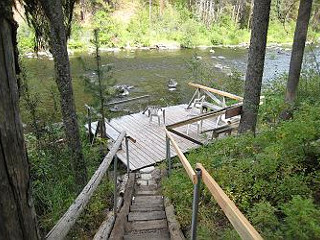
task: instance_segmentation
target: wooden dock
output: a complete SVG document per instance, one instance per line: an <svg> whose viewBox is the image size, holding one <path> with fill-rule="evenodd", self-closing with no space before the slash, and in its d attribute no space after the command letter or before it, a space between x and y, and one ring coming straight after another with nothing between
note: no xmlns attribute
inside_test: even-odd
<svg viewBox="0 0 320 240"><path fill-rule="evenodd" d="M161 116L160 126L159 126L157 117L153 117L152 122L149 121L149 117L141 112L133 114L127 115L118 118L112 119L107 127L107 133L109 128L109 130L114 132L113 128L119 131L126 131L127 134L137 141L134 143L129 141L129 149L130 169L135 170L143 168L165 160L166 156L166 141L165 126ZM165 108L165 115L166 125L168 125L191 118L198 109L187 109L186 103L181 105L171 106ZM183 152L186 152L200 146L184 138L174 135L175 140ZM189 136L202 141L210 138L212 134L197 134L197 128L196 124L189 125ZM127 163L125 143L122 143L122 149L118 151L117 156L126 166ZM203 121L201 130L209 129L213 127L216 121L215 119L209 119ZM187 133L187 126L183 126L175 129L185 134ZM171 157L176 156L176 152L171 145Z"/></svg>

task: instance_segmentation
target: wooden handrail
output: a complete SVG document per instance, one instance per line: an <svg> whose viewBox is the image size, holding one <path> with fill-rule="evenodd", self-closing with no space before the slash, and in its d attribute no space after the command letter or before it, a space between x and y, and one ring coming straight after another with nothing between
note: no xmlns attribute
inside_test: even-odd
<svg viewBox="0 0 320 240"><path fill-rule="evenodd" d="M99 167L89 181L82 191L77 197L73 203L62 217L46 236L46 239L53 240L57 240L64 239L88 203L94 192L98 186L106 172L108 168L119 148L126 134L125 132L121 132L115 143L109 152L105 157Z"/></svg>
<svg viewBox="0 0 320 240"><path fill-rule="evenodd" d="M218 110L207 112L209 113L204 113L194 117L169 125L165 126L168 128L175 128L189 124L199 121L211 118L217 116L221 115L234 108L237 108L243 105L243 103L241 102Z"/></svg>
<svg viewBox="0 0 320 240"><path fill-rule="evenodd" d="M231 223L242 239L250 239L259 240L263 239L259 233L255 229L245 217L236 206L228 197L214 179L210 175L203 166L201 163L197 163L195 167L201 169L202 175L202 179L204 183L208 188L212 195L220 206Z"/></svg>
<svg viewBox="0 0 320 240"><path fill-rule="evenodd" d="M198 183L197 182L197 177L192 167L189 162L186 158L183 153L178 146L174 139L166 128L165 127L165 131L167 136L170 140L176 152L179 159L187 173L189 177L193 183L194 184Z"/></svg>
<svg viewBox="0 0 320 240"><path fill-rule="evenodd" d="M219 95L223 96L240 101L241 101L244 99L241 97L227 92L212 88L199 84L194 83L190 82L188 84L193 87L200 89L206 90L210 92L215 93Z"/></svg>

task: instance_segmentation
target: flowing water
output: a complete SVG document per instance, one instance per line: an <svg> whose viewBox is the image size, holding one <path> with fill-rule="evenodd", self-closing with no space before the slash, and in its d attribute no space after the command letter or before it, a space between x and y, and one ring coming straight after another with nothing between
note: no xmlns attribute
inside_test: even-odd
<svg viewBox="0 0 320 240"><path fill-rule="evenodd" d="M245 74L247 55L248 50L243 48L214 48L214 53L208 49L165 50L165 51L152 50L122 51L110 53L101 53L101 59L102 69L107 69L108 64L112 66L112 75L116 85L130 85L134 86L129 95L121 99L123 99L149 94L149 98L126 104L119 105L119 109L125 110L136 111L143 109L146 105L155 104L164 106L188 102L194 90L186 84L191 81L199 82L193 69L198 65L204 64L210 71L212 79L221 79L228 82L229 76L233 69ZM30 85L38 92L44 109L53 109L59 100L54 81L53 61L46 59L24 59L25 66L28 71L28 75L30 79ZM92 96L86 86L83 76L94 78L95 60L94 55L85 53L87 54L79 54L71 57L71 64L75 98L78 111L84 112L84 104L92 104ZM280 74L288 71L290 58L290 49L274 47L267 50L264 75L263 79L264 83L268 82ZM173 79L178 83L176 91L169 91L167 84L170 79ZM315 53L319 55L319 48L316 48ZM311 54L307 47L307 55ZM122 100L119 98L113 100Z"/></svg>

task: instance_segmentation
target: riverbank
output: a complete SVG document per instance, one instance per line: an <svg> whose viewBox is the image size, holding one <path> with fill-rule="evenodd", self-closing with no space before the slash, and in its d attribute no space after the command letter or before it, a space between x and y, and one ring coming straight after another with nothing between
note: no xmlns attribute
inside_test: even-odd
<svg viewBox="0 0 320 240"><path fill-rule="evenodd" d="M150 46L140 47L133 47L129 46L123 47L100 47L100 52L110 53L125 52L129 52L133 53L136 51L177 51L185 49L196 49L206 51L208 51L213 54L215 53L215 49L249 49L249 43L241 43L233 45L228 44L226 45L203 45L195 46L191 48L184 48L180 46L176 41L172 43L158 43L154 45ZM46 58L49 60L53 60L52 54L48 51L42 51L36 52L32 51L22 52L22 57L29 58ZM279 53L283 52L287 52L291 51L292 43L267 43L267 49L277 49ZM69 48L68 51L70 57L76 54L93 54L96 50L91 46L86 49L75 49ZM310 42L310 41L306 43L306 46L312 46L318 49L319 45L319 42Z"/></svg>

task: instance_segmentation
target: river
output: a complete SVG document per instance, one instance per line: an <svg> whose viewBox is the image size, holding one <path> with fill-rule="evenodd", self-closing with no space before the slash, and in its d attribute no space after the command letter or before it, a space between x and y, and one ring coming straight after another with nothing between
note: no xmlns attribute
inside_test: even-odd
<svg viewBox="0 0 320 240"><path fill-rule="evenodd" d="M107 52L101 54L102 69L106 69L108 65L112 65L113 84L120 85L124 84L134 86L127 97L134 97L149 94L150 98L119 106L121 110L136 111L142 110L147 104L158 104L164 106L188 102L194 90L186 84L191 81L196 82L200 79L195 79L195 71L190 70L192 66L204 65L211 70L212 79L220 79L227 81L233 68L245 75L248 49L242 48L213 48L214 52L207 49L160 50L146 50ZM58 96L54 81L53 62L46 58L40 59L30 59L24 58L24 64L30 80L30 84L41 100L43 109L54 108L54 99L58 100ZM94 78L95 61L94 55L85 53L70 56L76 106L78 111L84 112L84 103L92 104L92 97L85 86L83 76ZM264 84L281 74L288 71L290 58L290 49L275 46L267 49L264 74L263 80ZM168 79L174 79L178 84L176 91L169 91L167 85ZM311 56L311 51L307 48L307 52L306 56ZM319 48L315 48L316 55L319 55Z"/></svg>

